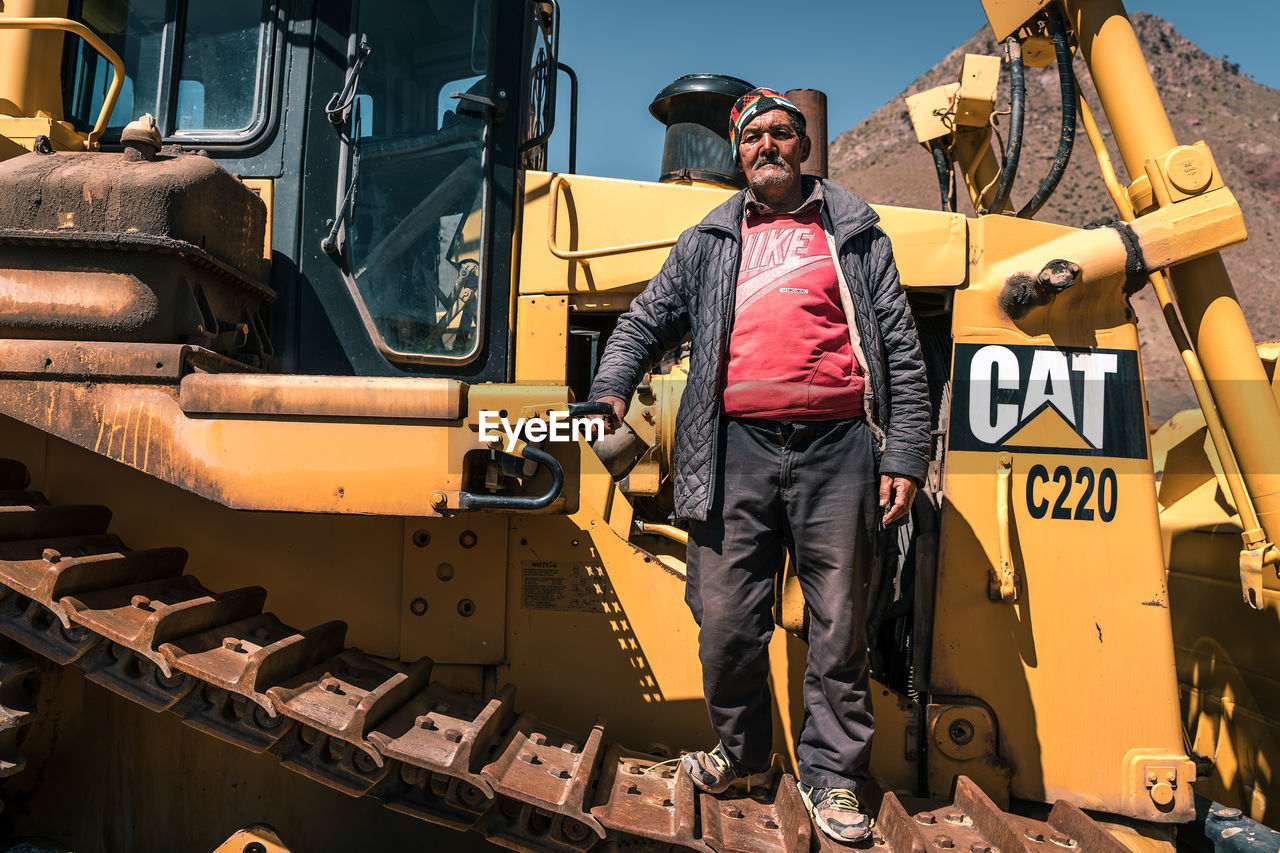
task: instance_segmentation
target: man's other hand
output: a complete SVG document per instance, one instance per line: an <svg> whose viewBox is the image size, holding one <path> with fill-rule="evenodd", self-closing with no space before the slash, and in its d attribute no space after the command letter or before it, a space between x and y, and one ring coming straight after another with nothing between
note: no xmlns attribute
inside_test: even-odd
<svg viewBox="0 0 1280 853"><path fill-rule="evenodd" d="M905 517L909 511L917 490L914 481L907 477L883 474L880 479L879 504L884 510L882 518L882 523L887 526L896 522Z"/></svg>
<svg viewBox="0 0 1280 853"><path fill-rule="evenodd" d="M596 401L609 404L612 410L612 416L606 419L606 434L613 434L622 423L627 411L627 402L615 396L602 396ZM593 418L604 417L601 415L592 415Z"/></svg>

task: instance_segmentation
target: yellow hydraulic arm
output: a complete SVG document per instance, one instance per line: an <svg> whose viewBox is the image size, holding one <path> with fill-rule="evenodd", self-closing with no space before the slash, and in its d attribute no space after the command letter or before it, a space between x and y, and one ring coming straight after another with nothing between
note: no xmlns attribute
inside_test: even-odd
<svg viewBox="0 0 1280 853"><path fill-rule="evenodd" d="M1274 438L1280 434L1280 411L1218 250L1244 238L1243 221L1205 144L1180 145L1174 135L1121 0L983 0L997 41L1021 30L1037 41L1028 25L1051 6L1066 19L1090 72L1132 184L1120 185L1094 119L1082 96L1077 100L1080 118L1122 219L1130 223L1153 286L1196 393L1242 525L1241 577L1245 603L1260 609L1262 566L1280 564L1280 552L1274 545L1280 535L1280 455ZM995 99L989 58L968 56L960 82L907 99L920 142L935 148L949 144L980 212L996 183L987 119ZM1085 262L1084 278L1096 278L1117 261L1096 231L1078 237L1076 254L1057 255Z"/></svg>
<svg viewBox="0 0 1280 853"><path fill-rule="evenodd" d="M1171 268L1168 273L1173 299L1186 325L1187 341L1195 355L1187 363L1217 446L1224 437L1226 446L1217 447L1232 486L1240 482L1233 475L1237 461L1245 492L1234 496L1244 529L1245 548L1242 554L1242 579L1246 581L1246 601L1251 579L1259 593L1262 564L1275 564L1279 555L1273 544L1280 538L1280 450L1275 439L1280 433L1280 411L1220 254L1214 252ZM1131 25L1119 0L1067 0L1065 5L1128 173L1136 177L1127 192L1136 214L1180 203L1214 177L1212 161L1201 147L1178 146ZM1209 394L1197 378L1196 356ZM1156 281L1158 295L1165 301L1163 281ZM1259 594L1249 604L1262 606Z"/></svg>

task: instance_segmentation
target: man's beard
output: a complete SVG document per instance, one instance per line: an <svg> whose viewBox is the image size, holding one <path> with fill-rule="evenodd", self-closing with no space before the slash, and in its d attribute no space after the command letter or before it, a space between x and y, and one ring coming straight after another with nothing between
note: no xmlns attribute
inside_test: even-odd
<svg viewBox="0 0 1280 853"><path fill-rule="evenodd" d="M757 157L754 166L756 170L753 174L752 183L752 188L771 188L789 184L793 178L789 164L778 155L771 153L763 153ZM767 174L762 174L758 171L761 166L772 165L780 168Z"/></svg>

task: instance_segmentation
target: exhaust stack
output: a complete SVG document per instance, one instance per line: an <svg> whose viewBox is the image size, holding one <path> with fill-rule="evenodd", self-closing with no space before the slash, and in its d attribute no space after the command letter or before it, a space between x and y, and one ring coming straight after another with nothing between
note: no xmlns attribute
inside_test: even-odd
<svg viewBox="0 0 1280 853"><path fill-rule="evenodd" d="M649 107L650 113L667 127L659 179L662 183L703 183L732 188L744 188L744 177L733 164L728 145L729 126L728 115L735 101L754 87L750 83L734 77L712 74L690 74L679 78L659 92Z"/></svg>
<svg viewBox="0 0 1280 853"><path fill-rule="evenodd" d="M811 141L811 149L809 157L803 161L801 169L803 174L824 178L828 176L827 96L824 91L813 89L802 88L789 90L784 95L796 105L805 116L808 135Z"/></svg>

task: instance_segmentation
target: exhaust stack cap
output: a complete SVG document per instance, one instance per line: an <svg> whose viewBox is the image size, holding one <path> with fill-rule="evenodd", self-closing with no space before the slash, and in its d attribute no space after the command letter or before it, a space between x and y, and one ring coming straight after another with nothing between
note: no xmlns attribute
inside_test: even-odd
<svg viewBox="0 0 1280 853"><path fill-rule="evenodd" d="M690 74L679 78L659 92L649 107L650 113L667 127L659 179L663 182L690 183L708 183L723 187L742 188L745 180L732 161L729 149L729 113L735 101L755 86L736 77L713 74Z"/></svg>

